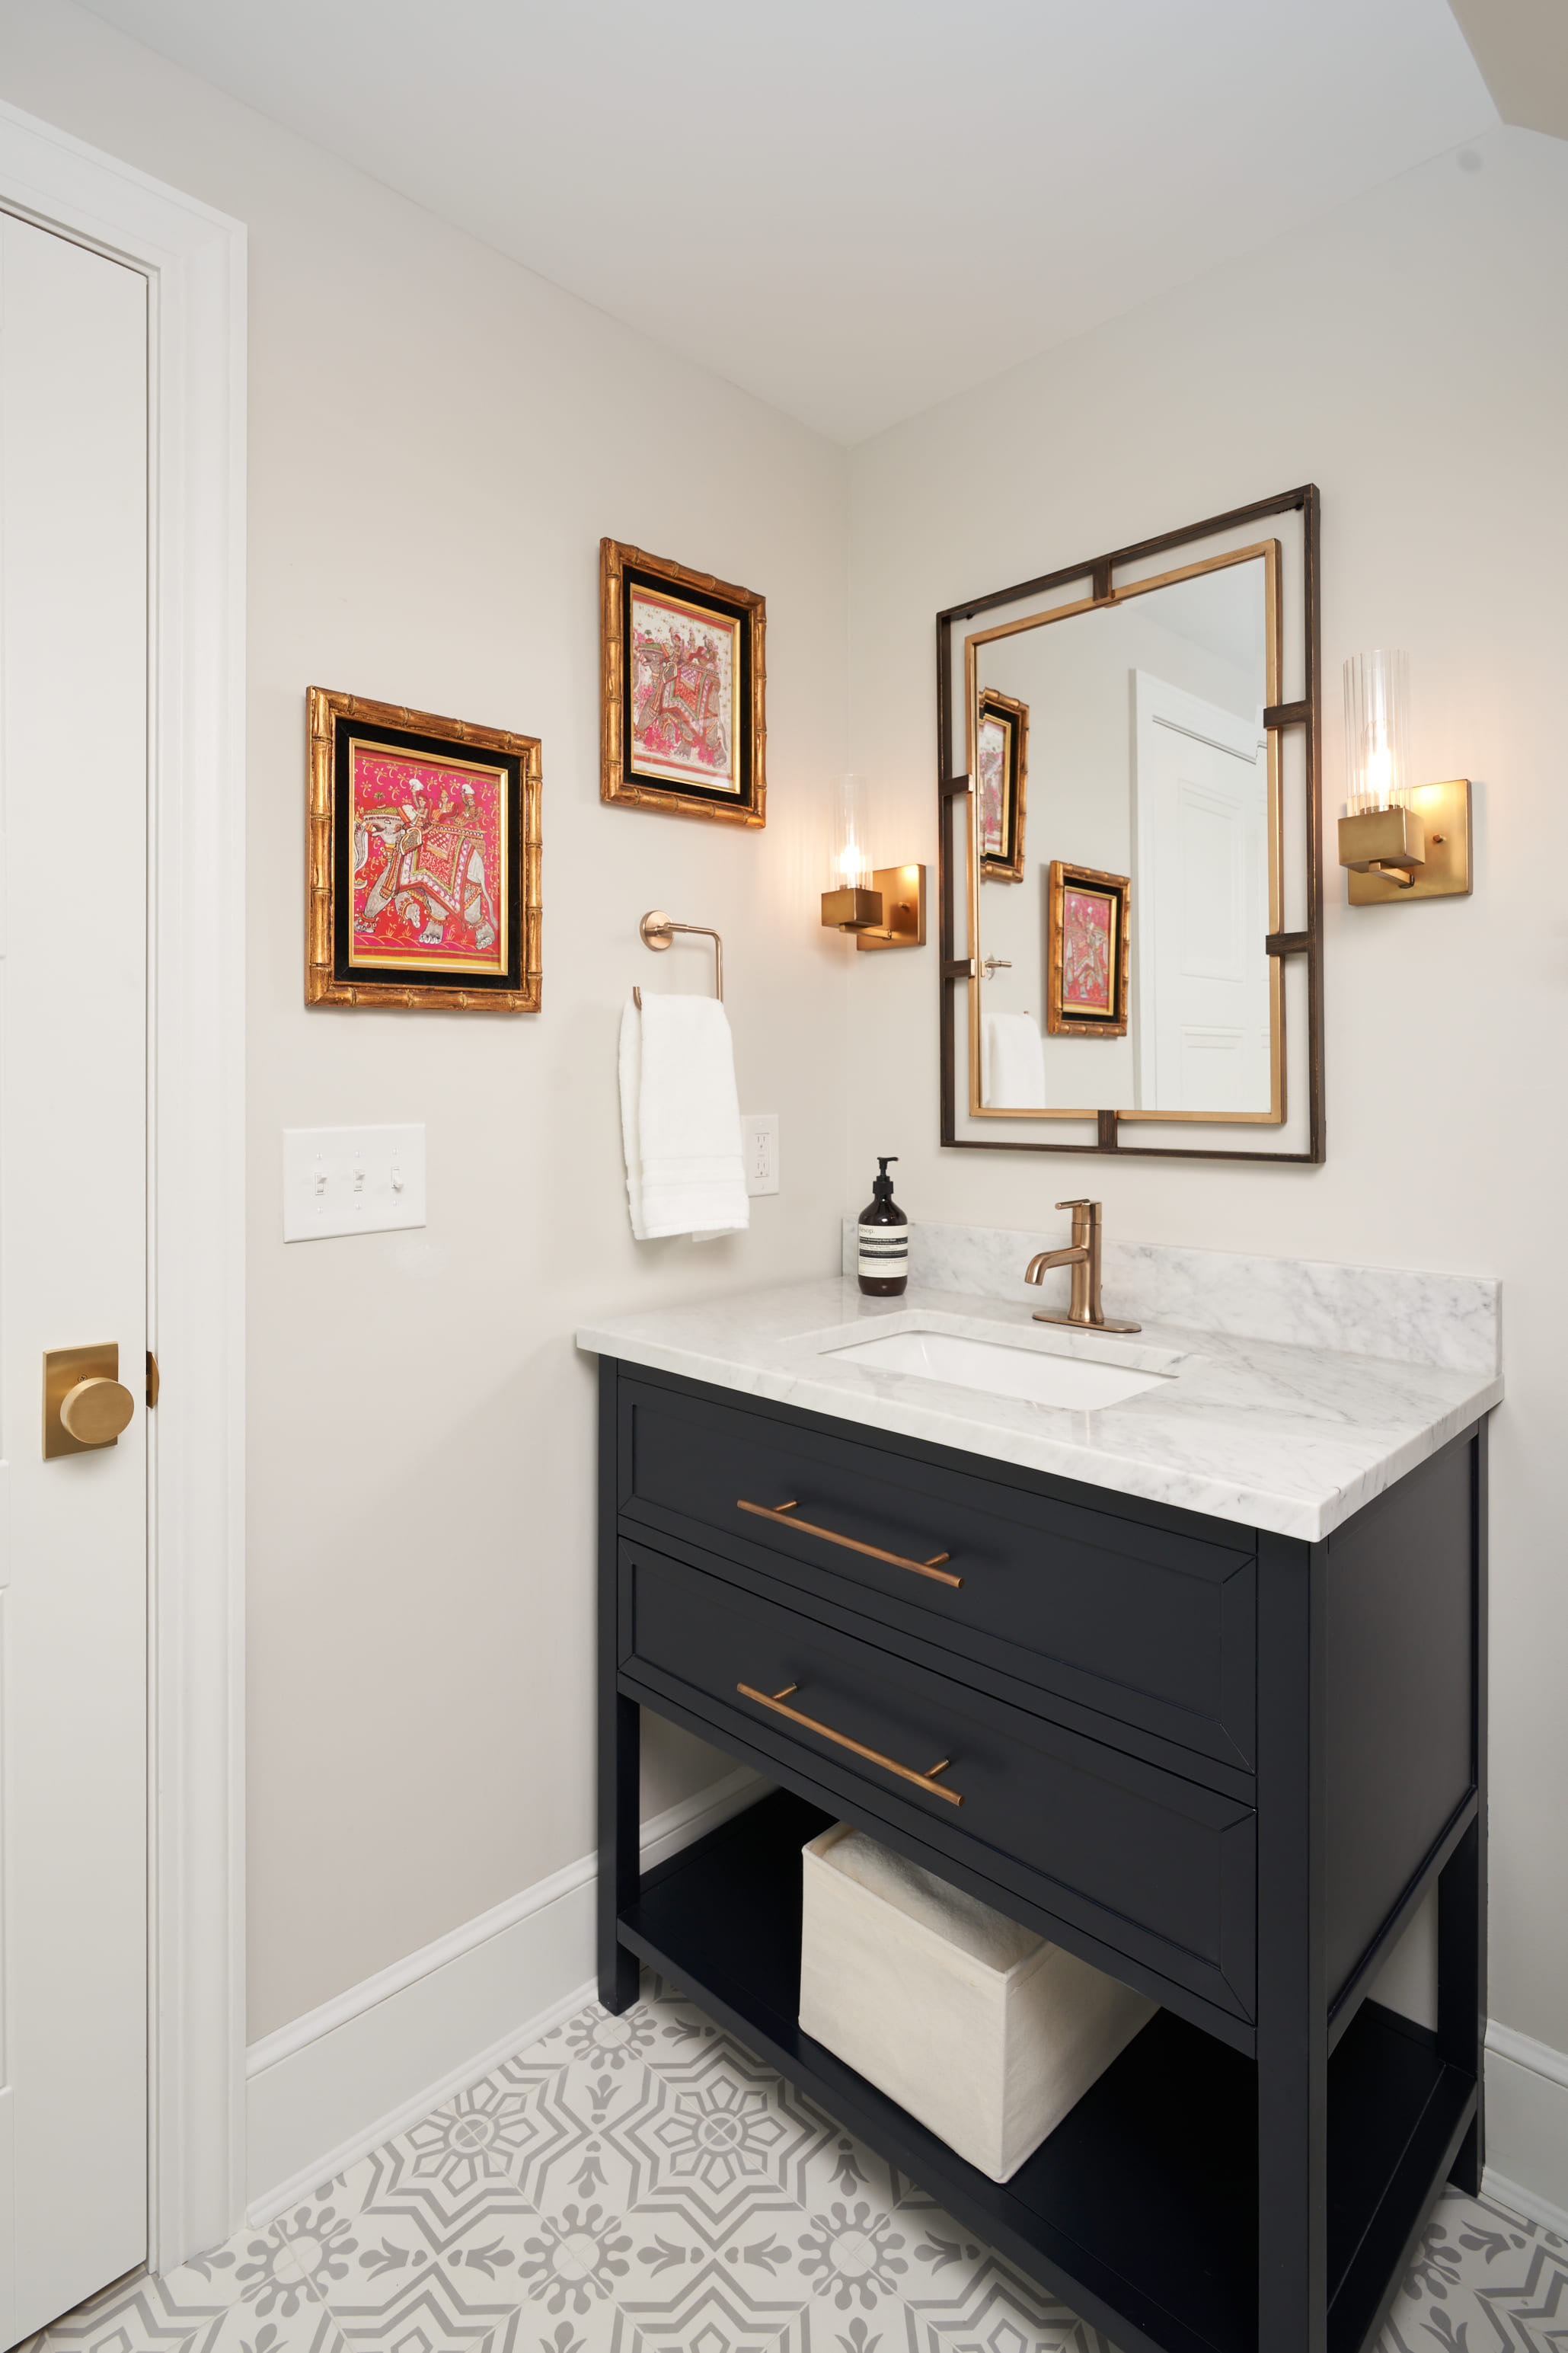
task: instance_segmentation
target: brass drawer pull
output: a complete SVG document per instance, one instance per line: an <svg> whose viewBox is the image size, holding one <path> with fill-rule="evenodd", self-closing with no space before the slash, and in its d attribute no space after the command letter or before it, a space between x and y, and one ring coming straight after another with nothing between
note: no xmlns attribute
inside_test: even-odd
<svg viewBox="0 0 1568 2353"><path fill-rule="evenodd" d="M742 1695L858 1756L958 1808L964 1802L961 1794L939 1785L935 1777L944 1771L952 1760L945 1757L923 1773L908 1767L783 1703L799 1687L792 1683L772 1696L742 1683L736 1685L737 1691Z"/></svg>
<svg viewBox="0 0 1568 2353"><path fill-rule="evenodd" d="M942 1570L940 1565L952 1557L947 1552L939 1552L924 1563L863 1542L794 1516L797 1506L794 1498L775 1506L765 1506L742 1499L737 1499L737 1509L798 1529L831 1543L942 1583L953 1588L962 1588L963 1577Z"/></svg>

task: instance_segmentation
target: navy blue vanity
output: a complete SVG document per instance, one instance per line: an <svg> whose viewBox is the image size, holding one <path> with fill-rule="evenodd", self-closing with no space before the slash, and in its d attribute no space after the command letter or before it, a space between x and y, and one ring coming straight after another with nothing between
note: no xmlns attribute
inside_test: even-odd
<svg viewBox="0 0 1568 2353"><path fill-rule="evenodd" d="M1376 2335L1425 2217L1444 2180L1479 2188L1485 1947L1485 1412L1316 1541L1285 1535L617 1358L600 1338L600 1990L613 2011L636 2000L639 1964L650 1964L1127 2353L1359 2353ZM993 2183L797 2028L802 1846L831 1820L845 1820L1148 1995L1161 2010L1009 2183ZM644 1877L638 1865L638 1721L647 1707L774 1781L776 1791ZM1439 2018L1433 2031L1366 1998L1380 1965L1435 1883L1439 1890Z"/></svg>

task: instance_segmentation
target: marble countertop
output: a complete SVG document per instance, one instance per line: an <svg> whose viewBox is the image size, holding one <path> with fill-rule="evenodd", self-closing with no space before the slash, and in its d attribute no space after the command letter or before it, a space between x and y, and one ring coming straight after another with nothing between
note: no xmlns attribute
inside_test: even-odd
<svg viewBox="0 0 1568 2353"><path fill-rule="evenodd" d="M1323 1536L1499 1401L1503 1385L1494 1362L1458 1368L1146 1319L1135 1337L1082 1334L1034 1322L1030 1304L912 1283L901 1298L868 1299L850 1277L836 1277L684 1307L665 1307L584 1325L575 1335L581 1349L919 1440L1310 1541ZM847 1361L828 1352L847 1343L916 1326L1163 1373L1158 1387L1097 1411L1048 1407Z"/></svg>

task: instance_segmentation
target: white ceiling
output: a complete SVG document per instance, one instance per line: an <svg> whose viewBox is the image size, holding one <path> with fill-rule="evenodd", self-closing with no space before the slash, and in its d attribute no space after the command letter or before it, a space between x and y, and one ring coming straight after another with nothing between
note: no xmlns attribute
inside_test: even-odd
<svg viewBox="0 0 1568 2353"><path fill-rule="evenodd" d="M618 318L839 440L856 441L1173 286L1487 129L1499 116L1445 0L89 0L101 17Z"/></svg>
<svg viewBox="0 0 1568 2353"><path fill-rule="evenodd" d="M1560 137L1568 136L1568 10L1562 0L1452 0L1453 8L1505 121Z"/></svg>

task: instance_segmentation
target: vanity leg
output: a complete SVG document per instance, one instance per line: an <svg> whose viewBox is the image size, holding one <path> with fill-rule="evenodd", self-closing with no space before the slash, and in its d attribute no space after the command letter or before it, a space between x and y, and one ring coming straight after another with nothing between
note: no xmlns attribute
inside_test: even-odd
<svg viewBox="0 0 1568 2353"><path fill-rule="evenodd" d="M600 2002L614 2014L623 2012L637 2000L640 1972L637 1957L619 1943L616 1931L619 1913L637 1900L640 1873L638 1803L639 1782L640 1710L637 1704L613 1693L600 1717L597 1969Z"/></svg>
<svg viewBox="0 0 1568 2353"><path fill-rule="evenodd" d="M1472 1443L1472 1715L1478 1816L1440 1875L1438 1892L1438 2044L1443 2059L1477 2077L1477 2116L1449 2173L1454 2185L1473 2197L1479 2194L1485 2161L1484 2078L1487 2013L1487 1429L1483 1421Z"/></svg>
<svg viewBox="0 0 1568 2353"><path fill-rule="evenodd" d="M618 1914L636 1900L640 1879L640 1708L617 1692L617 1363L602 1357L599 1374L598 1615L597 1641L597 1810L598 1848L596 1960L599 2000L615 2015L625 2011L638 1997L639 1970L636 1957L618 1943Z"/></svg>
<svg viewBox="0 0 1568 2353"><path fill-rule="evenodd" d="M1324 2353L1327 2325L1327 2107L1328 2036L1323 1925L1324 1866L1322 1744L1325 1547L1264 1535L1258 1552L1258 2344L1265 2353Z"/></svg>

